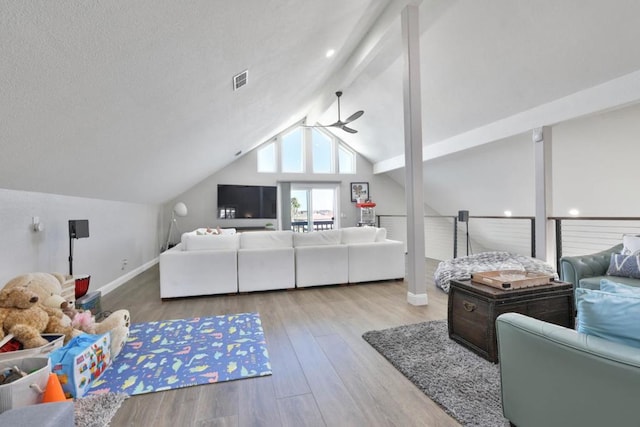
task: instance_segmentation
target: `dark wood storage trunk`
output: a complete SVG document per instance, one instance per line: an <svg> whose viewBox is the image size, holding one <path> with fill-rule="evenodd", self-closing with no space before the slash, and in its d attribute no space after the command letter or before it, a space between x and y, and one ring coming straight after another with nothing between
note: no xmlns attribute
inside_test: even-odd
<svg viewBox="0 0 640 427"><path fill-rule="evenodd" d="M508 312L515 312L545 321L570 328L574 328L574 293L572 284L563 282L554 282L548 285L510 290L504 290L469 281L461 281L451 280L448 301L448 327L449 337L464 346L474 351L486 359L495 363L498 361L495 321L499 315Z"/></svg>

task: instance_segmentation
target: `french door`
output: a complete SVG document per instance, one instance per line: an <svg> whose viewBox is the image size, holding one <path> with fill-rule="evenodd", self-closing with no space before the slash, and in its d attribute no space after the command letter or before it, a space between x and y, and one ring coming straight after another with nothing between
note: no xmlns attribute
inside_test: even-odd
<svg viewBox="0 0 640 427"><path fill-rule="evenodd" d="M307 232L337 228L339 228L339 185L335 184L305 183L292 183L290 192L291 212L291 229L295 232Z"/></svg>

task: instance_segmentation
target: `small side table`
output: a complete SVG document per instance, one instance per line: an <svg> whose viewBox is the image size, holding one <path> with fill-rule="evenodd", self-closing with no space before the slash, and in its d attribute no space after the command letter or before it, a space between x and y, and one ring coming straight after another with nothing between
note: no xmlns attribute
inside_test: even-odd
<svg viewBox="0 0 640 427"><path fill-rule="evenodd" d="M448 327L449 337L464 346L472 350L489 361L497 363L498 359L495 320L501 314L508 312L516 312L551 323L570 328L574 328L574 292L572 283L560 282L552 282L552 284L511 290L503 290L467 280L465 281L451 280L448 301Z"/></svg>

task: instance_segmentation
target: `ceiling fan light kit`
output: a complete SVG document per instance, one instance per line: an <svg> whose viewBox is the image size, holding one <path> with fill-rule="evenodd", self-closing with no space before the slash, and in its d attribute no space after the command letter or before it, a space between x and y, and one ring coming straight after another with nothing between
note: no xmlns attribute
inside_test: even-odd
<svg viewBox="0 0 640 427"><path fill-rule="evenodd" d="M346 132L354 134L358 131L346 125L354 121L359 118L364 114L364 110L359 110L351 115L344 121L341 120L340 99L342 95L342 91L337 91L336 95L338 99L338 119L335 123L328 125L309 125L306 127L316 127L321 128L336 127L341 129Z"/></svg>

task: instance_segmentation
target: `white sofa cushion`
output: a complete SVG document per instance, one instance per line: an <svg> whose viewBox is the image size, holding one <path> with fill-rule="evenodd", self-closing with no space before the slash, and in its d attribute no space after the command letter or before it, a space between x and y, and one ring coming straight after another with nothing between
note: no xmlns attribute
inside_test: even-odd
<svg viewBox="0 0 640 427"><path fill-rule="evenodd" d="M231 235L198 235L190 233L186 233L182 235L183 251L218 250L237 250L239 246L239 235L235 234Z"/></svg>
<svg viewBox="0 0 640 427"><path fill-rule="evenodd" d="M629 255L633 254L640 253L640 236L637 235L625 234L623 236L623 248L621 253L625 255Z"/></svg>
<svg viewBox="0 0 640 427"><path fill-rule="evenodd" d="M229 293L238 293L237 264L237 251L193 251L187 252L179 250L169 250L161 253L159 262L160 278L160 298L168 298Z"/></svg>
<svg viewBox="0 0 640 427"><path fill-rule="evenodd" d="M348 282L348 245L335 244L335 245L300 246L295 248L295 260L296 286L301 287L338 284L343 284Z"/></svg>
<svg viewBox="0 0 640 427"><path fill-rule="evenodd" d="M241 249L238 252L238 291L243 292L259 291L291 288L295 288L295 270L294 247L282 248L271 248ZM246 234L257 234L258 232L241 233L242 237Z"/></svg>
<svg viewBox="0 0 640 427"><path fill-rule="evenodd" d="M349 282L354 283L383 280L398 279L403 278L405 274L405 265L404 246L403 242L391 240L387 240L383 242L364 243L348 245Z"/></svg>
<svg viewBox="0 0 640 427"><path fill-rule="evenodd" d="M288 248L293 248L293 233L289 230L282 230L280 231L265 231L249 232L240 234L240 249L265 249Z"/></svg>
<svg viewBox="0 0 640 427"><path fill-rule="evenodd" d="M366 243L371 243L376 241L377 228L373 227L348 227L341 230L341 234L342 238L341 241L343 244Z"/></svg>
<svg viewBox="0 0 640 427"><path fill-rule="evenodd" d="M293 243L294 247L313 246L336 245L340 244L341 240L341 230L323 230L325 231L320 231L305 233L293 233Z"/></svg>
<svg viewBox="0 0 640 427"><path fill-rule="evenodd" d="M385 241L387 236L387 232L386 228L378 228L376 231L376 236L375 241L378 242L383 242Z"/></svg>

